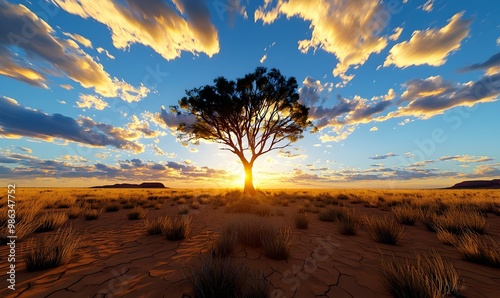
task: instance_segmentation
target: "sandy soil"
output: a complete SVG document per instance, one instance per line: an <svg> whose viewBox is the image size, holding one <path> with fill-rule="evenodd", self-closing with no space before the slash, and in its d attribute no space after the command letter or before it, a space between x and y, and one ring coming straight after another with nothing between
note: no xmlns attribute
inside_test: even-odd
<svg viewBox="0 0 500 298"><path fill-rule="evenodd" d="M226 222L241 215L224 213L224 207L216 209L210 205L204 205L198 210L189 210L193 220L193 231L188 239L176 242L167 241L163 236L150 236L145 233L143 220L132 221L127 219L128 210L121 209L117 212L103 213L96 221L87 221L81 218L69 220L65 225L71 224L81 233L83 240L77 253L68 264L53 269L36 272L27 272L22 258L18 258L16 292L6 289L6 277L8 248L4 245L0 247L2 278L0 282L0 297L192 297L185 278L190 268L200 256L207 253L208 245L214 234L221 230ZM380 254L414 258L415 252L435 250L452 261L463 279L463 296L468 297L500 297L500 270L463 261L454 247L447 246L438 241L435 234L426 230L421 223L406 228L406 233L398 246L380 244L373 241L365 230L360 230L356 236L340 236L335 223L319 221L317 214L309 214L310 221L308 230L295 229L293 216L296 212L296 204L291 204L287 207L273 207L282 209L285 216L273 216L268 219L280 225L292 227L294 237L291 257L286 261L277 261L267 258L260 249L247 248L239 244L233 255L234 262L240 262L256 270L261 270L270 281L274 297L391 297L382 280L379 265ZM152 219L162 214L176 215L179 207L164 203L162 210L150 210L148 218ZM500 240L500 217L489 214L489 234ZM387 212L348 203L350 207L357 209L358 213L382 214ZM18 257L26 246L25 242L18 244L17 252ZM35 234L31 237L41 237L42 234Z"/></svg>

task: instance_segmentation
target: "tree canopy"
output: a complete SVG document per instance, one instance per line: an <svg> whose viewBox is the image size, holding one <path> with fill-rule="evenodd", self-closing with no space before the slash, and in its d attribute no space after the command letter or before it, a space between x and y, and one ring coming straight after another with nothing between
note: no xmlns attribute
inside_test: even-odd
<svg viewBox="0 0 500 298"><path fill-rule="evenodd" d="M245 193L254 195L252 168L255 160L260 156L273 150L285 148L303 137L303 133L308 127L312 127L312 123L308 119L308 108L299 103L298 85L294 77L286 78L276 69L267 70L263 67L258 67L255 71L233 81L222 77L215 78L213 85L208 85L186 91L186 96L179 100L179 106L171 106L171 111L178 114L193 115L193 123L183 123L178 126L179 137L183 143L191 142L198 143L200 139L216 142L224 145L222 150L228 150L239 157L245 169Z"/></svg>

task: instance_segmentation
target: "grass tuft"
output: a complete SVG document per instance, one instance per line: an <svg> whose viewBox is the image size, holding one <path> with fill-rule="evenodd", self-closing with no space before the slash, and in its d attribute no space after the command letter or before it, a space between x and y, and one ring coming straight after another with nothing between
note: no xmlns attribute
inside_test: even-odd
<svg viewBox="0 0 500 298"><path fill-rule="evenodd" d="M410 226L414 225L416 221L420 218L420 210L416 208L412 207L408 205L404 205L400 206L392 207L392 211L397 221L401 224L406 225L410 225Z"/></svg>
<svg viewBox="0 0 500 298"><path fill-rule="evenodd" d="M294 215L295 226L299 229L306 229L308 228L309 220L307 215L303 213L298 213Z"/></svg>
<svg viewBox="0 0 500 298"><path fill-rule="evenodd" d="M71 227L64 229L59 229L56 234L42 239L37 241L31 241L30 246L25 255L26 267L28 271L34 271L43 270L60 266L68 262L78 246L81 237L76 236L74 231Z"/></svg>
<svg viewBox="0 0 500 298"><path fill-rule="evenodd" d="M365 223L368 230L372 238L376 241L381 243L394 245L397 244L402 237L404 233L404 227L397 223L394 219L386 217L382 217L374 216L370 217L365 215Z"/></svg>
<svg viewBox="0 0 500 298"><path fill-rule="evenodd" d="M484 240L478 234L472 233L464 233L464 234L457 236L457 240L454 244L465 260L475 263L492 267L500 268L500 245L491 238L487 236Z"/></svg>
<svg viewBox="0 0 500 298"><path fill-rule="evenodd" d="M144 222L145 227L149 235L158 235L162 234L162 229L163 229L168 225L169 219L167 216L162 216L150 221L147 218Z"/></svg>
<svg viewBox="0 0 500 298"><path fill-rule="evenodd" d="M429 254L417 254L416 261L406 259L402 261L393 256L389 258L381 258L381 265L382 273L385 279L385 283L391 293L394 297L409 298L429 298L444 297L448 295L458 296L460 288L460 279L458 271L455 269L451 261L444 260L437 252L433 251Z"/></svg>
<svg viewBox="0 0 500 298"><path fill-rule="evenodd" d="M128 214L128 219L131 220L135 220L142 219L146 217L149 210L147 209L145 209L139 206L135 207L134 207L132 211L129 213Z"/></svg>
<svg viewBox="0 0 500 298"><path fill-rule="evenodd" d="M37 218L35 220L38 227L36 228L36 232L43 232L52 231L57 229L61 227L68 219L68 215L64 212L50 213L46 213L42 214Z"/></svg>
<svg viewBox="0 0 500 298"><path fill-rule="evenodd" d="M210 252L212 257L217 258L223 258L230 257L233 251L237 244L238 234L236 230L230 226L227 226L222 232L218 239L213 242L210 248Z"/></svg>
<svg viewBox="0 0 500 298"><path fill-rule="evenodd" d="M82 211L83 215L84 216L86 220L96 220L103 212L103 210L101 209L87 209L87 208Z"/></svg>
<svg viewBox="0 0 500 298"><path fill-rule="evenodd" d="M192 218L193 217L188 216L182 217L169 218L166 224L162 228L162 234L166 236L167 240L174 241L182 240L188 237L191 230Z"/></svg>
<svg viewBox="0 0 500 298"><path fill-rule="evenodd" d="M280 229L275 228L267 230L261 235L261 243L265 252L266 256L272 259L279 260L285 260L289 258L290 252L292 239L291 238L291 229L287 227Z"/></svg>

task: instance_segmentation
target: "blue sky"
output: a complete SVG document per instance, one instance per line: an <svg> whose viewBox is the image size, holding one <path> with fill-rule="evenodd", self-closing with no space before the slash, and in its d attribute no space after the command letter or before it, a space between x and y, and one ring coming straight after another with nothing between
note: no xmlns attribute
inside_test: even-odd
<svg viewBox="0 0 500 298"><path fill-rule="evenodd" d="M0 1L0 181L27 186L88 186L106 183L160 181L171 187L233 187L241 185L243 170L237 157L220 149L216 144L183 147L175 138L175 127L181 121L168 113L168 107L183 97L185 90L209 84L218 76L236 79L260 66L279 69L285 76L297 78L302 103L310 107L310 116L320 131L314 134L306 132L304 138L285 151L276 151L260 157L254 168L256 187L411 187L424 188L448 186L463 180L497 178L500 174L499 137L500 47L500 8L491 1L388 0L384 1L302 0L260 1L232 0L178 0L168 1L68 0L34 1Z"/></svg>

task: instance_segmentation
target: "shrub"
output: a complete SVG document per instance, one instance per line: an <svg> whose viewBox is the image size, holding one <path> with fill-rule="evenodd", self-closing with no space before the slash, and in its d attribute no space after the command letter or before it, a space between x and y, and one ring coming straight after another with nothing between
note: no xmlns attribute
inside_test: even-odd
<svg viewBox="0 0 500 298"><path fill-rule="evenodd" d="M478 234L472 233L466 233L459 236L457 236L457 240L454 244L465 260L479 264L488 266L493 267L500 267L500 245L491 238L490 237L486 237L487 240L481 238Z"/></svg>
<svg viewBox="0 0 500 298"><path fill-rule="evenodd" d="M162 230L167 226L169 221L168 217L164 216L162 216L150 221L147 218L144 222L146 230L149 235L158 235L162 234Z"/></svg>
<svg viewBox="0 0 500 298"><path fill-rule="evenodd" d="M451 261L445 260L433 250L430 254L417 254L417 258L415 262L406 258L404 262L393 257L381 259L381 268L385 283L391 293L394 297L409 298L429 298L444 297L448 295L458 296L459 292L460 282L459 274L453 265Z"/></svg>
<svg viewBox="0 0 500 298"><path fill-rule="evenodd" d="M294 217L295 224L298 229L306 229L308 228L309 220L306 214L302 213L296 213Z"/></svg>
<svg viewBox="0 0 500 298"><path fill-rule="evenodd" d="M437 217L436 213L430 210L426 210L421 213L421 220L426 229L430 231L434 232L436 231L436 227Z"/></svg>
<svg viewBox="0 0 500 298"><path fill-rule="evenodd" d="M43 239L36 242L32 240L30 246L25 255L26 267L28 271L34 271L47 269L57 267L68 262L78 246L80 239L75 233L71 227L64 229L59 229L56 234L48 237L44 237Z"/></svg>
<svg viewBox="0 0 500 298"><path fill-rule="evenodd" d="M84 209L82 213L86 220L95 220L102 214L103 210L101 209Z"/></svg>
<svg viewBox="0 0 500 298"><path fill-rule="evenodd" d="M191 230L192 217L176 217L172 219L170 218L162 229L162 234L165 235L168 240L175 241L182 240L188 237Z"/></svg>
<svg viewBox="0 0 500 298"><path fill-rule="evenodd" d="M155 210L160 210L162 208L162 204L160 203L158 203L153 206Z"/></svg>
<svg viewBox="0 0 500 298"><path fill-rule="evenodd" d="M416 221L420 218L420 210L407 205L403 205L403 206L392 207L392 211L395 216L396 220L401 224L406 225L414 225Z"/></svg>
<svg viewBox="0 0 500 298"><path fill-rule="evenodd" d="M45 213L39 216L36 220L37 225L36 232L42 232L51 231L59 228L68 220L68 216L67 214L62 212L57 212L59 213Z"/></svg>
<svg viewBox="0 0 500 298"><path fill-rule="evenodd" d="M230 257L235 247L237 242L238 234L236 230L230 226L227 226L222 232L218 239L213 242L210 248L210 252L213 258L221 258Z"/></svg>
<svg viewBox="0 0 500 298"><path fill-rule="evenodd" d="M123 209L131 209L135 207L136 206L135 203L130 202L126 202L128 203L123 204Z"/></svg>
<svg viewBox="0 0 500 298"><path fill-rule="evenodd" d="M398 224L394 219L386 217L381 217L375 216L371 217L365 216L365 223L368 230L372 238L376 241L381 243L395 245L400 240L404 233L404 227Z"/></svg>
<svg viewBox="0 0 500 298"><path fill-rule="evenodd" d="M267 257L277 260L284 260L288 259L290 253L291 245L291 229L287 227L287 228L278 229L276 228L264 231L264 232L261 236L261 243L263 247L265 253Z"/></svg>

